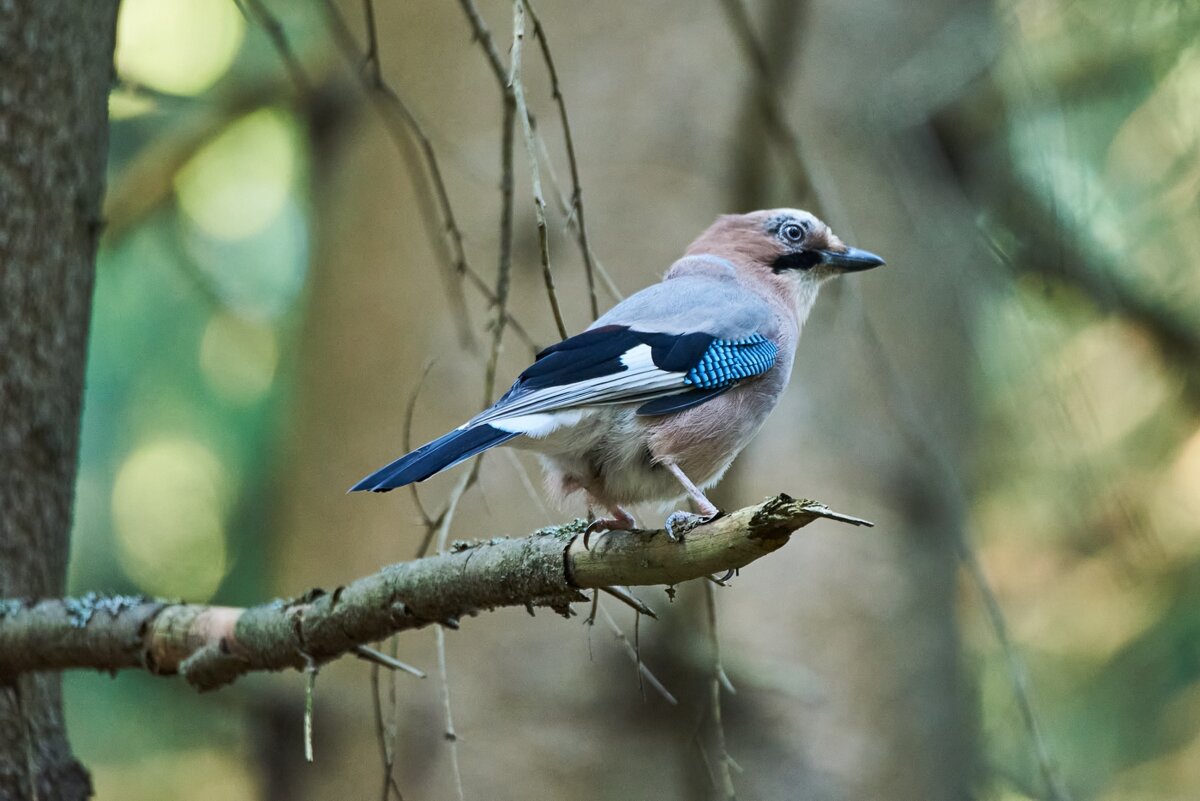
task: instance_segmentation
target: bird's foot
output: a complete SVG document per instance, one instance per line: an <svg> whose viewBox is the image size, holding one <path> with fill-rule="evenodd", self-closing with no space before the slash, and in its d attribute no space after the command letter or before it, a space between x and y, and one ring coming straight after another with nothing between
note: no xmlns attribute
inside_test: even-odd
<svg viewBox="0 0 1200 801"><path fill-rule="evenodd" d="M719 586L727 586L727 582L734 576L737 575L737 568L734 569L730 569L724 574L718 578L712 575L708 576L708 579Z"/></svg>
<svg viewBox="0 0 1200 801"><path fill-rule="evenodd" d="M681 541L686 533L699 526L709 523L723 515L722 511L718 510L712 513L703 515L684 511L677 511L668 516L664 525L668 538L672 541Z"/></svg>
<svg viewBox="0 0 1200 801"><path fill-rule="evenodd" d="M608 531L626 531L636 529L636 522L633 517L626 513L610 518L598 518L589 523L583 534L583 545L585 550L589 549L589 537L594 533Z"/></svg>

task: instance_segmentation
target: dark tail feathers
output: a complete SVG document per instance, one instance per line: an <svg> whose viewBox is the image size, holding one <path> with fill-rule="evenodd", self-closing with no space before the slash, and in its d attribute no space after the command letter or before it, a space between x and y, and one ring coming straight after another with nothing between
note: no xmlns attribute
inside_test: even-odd
<svg viewBox="0 0 1200 801"><path fill-rule="evenodd" d="M425 479L487 449L504 443L518 435L485 424L463 429L456 429L400 458L359 481L349 491L365 491L384 492Z"/></svg>

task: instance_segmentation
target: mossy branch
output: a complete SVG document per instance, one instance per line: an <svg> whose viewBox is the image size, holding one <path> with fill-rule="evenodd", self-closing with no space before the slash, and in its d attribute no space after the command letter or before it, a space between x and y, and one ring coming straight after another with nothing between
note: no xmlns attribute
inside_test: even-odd
<svg viewBox="0 0 1200 801"><path fill-rule="evenodd" d="M591 537L590 550L582 546L583 521L541 530L521 539L496 538L476 543L456 543L447 553L394 565L329 592L316 588L296 598L243 608L178 603L135 597L96 597L36 600L0 599L0 685L25 672L82 668L102 670L143 669L159 675L179 674L200 691L218 688L251 671L293 669L325 663L349 652L372 654L365 646L398 632L437 623L456 629L460 618L503 606L543 606L569 616L571 603L586 600L580 590L618 585L671 584L739 568L783 546L795 530L821 518L868 526L868 522L833 512L822 504L779 495L758 505L741 509L689 531L682 542L671 542L662 531L611 532Z"/></svg>

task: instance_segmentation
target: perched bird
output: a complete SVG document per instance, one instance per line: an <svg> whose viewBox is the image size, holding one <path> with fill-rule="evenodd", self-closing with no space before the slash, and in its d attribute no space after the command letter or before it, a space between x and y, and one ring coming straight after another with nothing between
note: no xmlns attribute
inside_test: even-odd
<svg viewBox="0 0 1200 801"><path fill-rule="evenodd" d="M801 329L824 282L843 273L869 269L885 263L877 255L845 245L822 221L804 210L775 209L721 217L689 246L684 257L674 263L661 281L618 303L584 332L544 349L497 402L463 425L374 472L350 489L383 492L425 479L491 447L507 443L537 452L543 463L551 493L563 498L577 492L585 493L590 510L602 506L611 516L595 519L588 532L636 527L626 505L647 501L672 501L689 495L700 515L677 510L666 519L670 537L721 514L702 491L716 483L761 427L787 386Z"/></svg>

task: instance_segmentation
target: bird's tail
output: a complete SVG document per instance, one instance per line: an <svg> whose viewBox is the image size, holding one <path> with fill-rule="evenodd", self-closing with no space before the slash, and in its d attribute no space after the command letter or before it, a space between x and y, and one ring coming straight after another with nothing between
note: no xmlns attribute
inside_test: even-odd
<svg viewBox="0 0 1200 801"><path fill-rule="evenodd" d="M359 481L349 491L364 491L383 492L423 480L489 448L499 445L519 435L484 423L452 431L403 456Z"/></svg>

